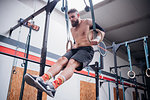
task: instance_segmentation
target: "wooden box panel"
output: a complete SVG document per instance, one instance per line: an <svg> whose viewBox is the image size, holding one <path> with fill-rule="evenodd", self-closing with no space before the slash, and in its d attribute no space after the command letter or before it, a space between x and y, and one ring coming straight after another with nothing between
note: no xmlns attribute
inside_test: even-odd
<svg viewBox="0 0 150 100"><path fill-rule="evenodd" d="M83 81L80 81L80 100L96 100L96 87L95 83L91 83Z"/></svg>
<svg viewBox="0 0 150 100"><path fill-rule="evenodd" d="M16 67L16 72L17 72L16 74L12 74L11 78L10 83L7 100L19 100L20 93L22 81L23 74L24 68ZM23 100L37 100L37 89L31 86L29 86L29 85L25 83L23 98ZM39 75L39 72L30 70L27 70L27 73L29 73L33 75ZM43 100L47 100L47 94L43 92L42 99Z"/></svg>

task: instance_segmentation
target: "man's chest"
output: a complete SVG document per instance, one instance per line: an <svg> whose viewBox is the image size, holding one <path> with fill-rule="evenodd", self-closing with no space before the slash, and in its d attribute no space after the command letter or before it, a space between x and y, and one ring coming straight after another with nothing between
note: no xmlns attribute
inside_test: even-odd
<svg viewBox="0 0 150 100"><path fill-rule="evenodd" d="M82 26L77 29L73 29L72 32L73 37L77 37L86 35L88 33L89 29L90 28L86 25Z"/></svg>

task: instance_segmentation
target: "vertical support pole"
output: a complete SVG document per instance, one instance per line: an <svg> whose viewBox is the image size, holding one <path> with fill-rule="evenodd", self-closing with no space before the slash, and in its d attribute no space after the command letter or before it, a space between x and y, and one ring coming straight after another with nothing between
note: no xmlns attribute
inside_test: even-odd
<svg viewBox="0 0 150 100"><path fill-rule="evenodd" d="M124 81L121 77L123 77L121 75L121 71L120 73L120 81L122 85L123 93L123 100L125 100L125 94L124 85Z"/></svg>
<svg viewBox="0 0 150 100"><path fill-rule="evenodd" d="M41 54L41 57L40 64L41 62L40 67L40 71L39 76L42 76L44 73L46 60L47 48L48 34L49 29L50 15L50 11L49 13L48 9L46 9L46 14L45 27L44 31L43 42ZM42 100L42 92L38 91L37 98L37 100Z"/></svg>
<svg viewBox="0 0 150 100"><path fill-rule="evenodd" d="M24 89L25 79L24 81L24 76L26 73L27 69L28 61L26 60L24 66L24 70L23 75L21 88L19 100L22 100L23 96ZM26 59L29 59L28 58L29 52L30 42L31 36L32 26L30 26L29 33L27 39L28 37L27 41L28 39L27 43L27 47L26 50L27 48L26 55Z"/></svg>
<svg viewBox="0 0 150 100"><path fill-rule="evenodd" d="M108 80L108 86L109 96L109 100L111 100L110 88L110 82Z"/></svg>
<svg viewBox="0 0 150 100"><path fill-rule="evenodd" d="M144 74L144 66L140 65L142 66L140 66L141 68L142 80L144 85L146 85ZM144 99L147 100L146 88L145 90L144 88Z"/></svg>
<svg viewBox="0 0 150 100"><path fill-rule="evenodd" d="M113 48L114 62L115 71L116 75L115 73L116 77L116 95L117 97L116 96L117 100L119 100L119 94L118 81L118 77L117 64L117 59L116 52L117 48L115 43L113 41L113 46L112 44Z"/></svg>
<svg viewBox="0 0 150 100"><path fill-rule="evenodd" d="M137 88L137 83L136 78L134 78L135 90L136 96L136 100L139 100L138 97L139 99L139 96Z"/></svg>
<svg viewBox="0 0 150 100"><path fill-rule="evenodd" d="M125 92L124 85L124 81L122 80L121 79L123 91L123 100L127 100L125 98Z"/></svg>
<svg viewBox="0 0 150 100"><path fill-rule="evenodd" d="M98 67L99 63L97 62L95 62L95 70L96 68L95 73L96 85L96 100L99 100L99 65Z"/></svg>
<svg viewBox="0 0 150 100"><path fill-rule="evenodd" d="M100 53L99 64L100 62L99 66L101 70L102 69L104 68L103 63L103 57Z"/></svg>

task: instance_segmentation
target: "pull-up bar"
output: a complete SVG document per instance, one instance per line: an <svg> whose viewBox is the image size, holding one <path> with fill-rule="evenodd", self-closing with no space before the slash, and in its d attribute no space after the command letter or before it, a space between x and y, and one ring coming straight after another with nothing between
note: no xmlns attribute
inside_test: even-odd
<svg viewBox="0 0 150 100"><path fill-rule="evenodd" d="M41 13L46 10L49 10L50 14L52 12L54 8L58 1L61 1L59 0L53 0L52 2L48 3L47 4L47 5L43 7L28 17L24 19L24 20L20 22L16 25L14 27L10 28L9 32L9 36L11 36L13 30L14 30L25 23L26 22L30 20L31 19L32 19Z"/></svg>
<svg viewBox="0 0 150 100"><path fill-rule="evenodd" d="M134 43L135 42L144 40L144 38L147 39L149 37L147 36L139 38L132 40L130 40L125 42L116 44L116 48L117 50L120 46L125 45L126 42L129 44L130 43ZM106 49L112 49L114 47L112 46L107 46Z"/></svg>

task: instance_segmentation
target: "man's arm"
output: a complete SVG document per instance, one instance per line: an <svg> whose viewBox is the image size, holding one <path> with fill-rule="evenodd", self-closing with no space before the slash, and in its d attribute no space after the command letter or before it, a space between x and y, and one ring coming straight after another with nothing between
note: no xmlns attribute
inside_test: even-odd
<svg viewBox="0 0 150 100"><path fill-rule="evenodd" d="M96 28L97 29L101 30L100 31L100 35L99 33L96 38L97 41L100 40L102 41L105 35L105 32L103 28L101 27L96 23L95 22ZM87 19L87 21L90 27L90 30L93 29L93 24L91 19Z"/></svg>

